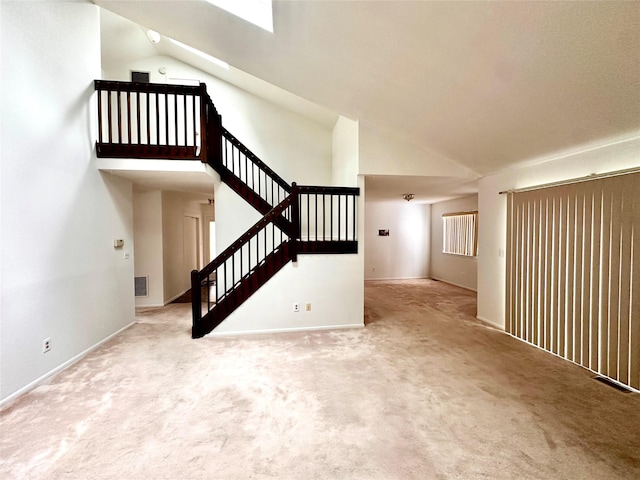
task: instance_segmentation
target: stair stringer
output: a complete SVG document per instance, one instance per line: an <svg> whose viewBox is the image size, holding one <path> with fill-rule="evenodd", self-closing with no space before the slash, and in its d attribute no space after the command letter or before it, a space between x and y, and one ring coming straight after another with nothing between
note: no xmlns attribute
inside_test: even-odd
<svg viewBox="0 0 640 480"><path fill-rule="evenodd" d="M291 259L291 254L290 241L285 241L279 247L266 257L263 263L255 268L250 274L242 279L237 287L226 297L219 301L211 311L204 315L192 332L193 338L199 338L209 333L219 325L234 312L248 299L275 276Z"/></svg>
<svg viewBox="0 0 640 480"><path fill-rule="evenodd" d="M262 215L266 214L274 207L262 198L228 169L216 162L210 162L209 164L219 175L222 182L226 185L249 205ZM291 222L283 217L279 217L275 223L282 231L290 231L291 227Z"/></svg>

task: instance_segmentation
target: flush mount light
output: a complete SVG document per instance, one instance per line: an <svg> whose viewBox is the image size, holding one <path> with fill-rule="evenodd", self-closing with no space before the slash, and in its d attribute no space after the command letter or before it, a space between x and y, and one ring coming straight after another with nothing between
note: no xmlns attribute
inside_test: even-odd
<svg viewBox="0 0 640 480"><path fill-rule="evenodd" d="M157 42L158 44L161 39L161 35L157 32L150 29L148 29L146 35L147 37L150 42L156 44Z"/></svg>
<svg viewBox="0 0 640 480"><path fill-rule="evenodd" d="M411 193L407 193L402 195L403 199L409 202L410 201L415 198L415 195Z"/></svg>
<svg viewBox="0 0 640 480"><path fill-rule="evenodd" d="M194 54L209 61L210 62L215 64L225 69L229 69L229 65L225 62L217 58L207 54L188 45L182 43L176 40L169 38L170 42L189 52Z"/></svg>

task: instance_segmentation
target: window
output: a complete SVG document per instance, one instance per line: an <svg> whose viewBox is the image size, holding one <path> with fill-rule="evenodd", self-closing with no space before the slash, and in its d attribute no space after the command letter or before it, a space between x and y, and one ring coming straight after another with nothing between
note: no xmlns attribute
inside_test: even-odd
<svg viewBox="0 0 640 480"><path fill-rule="evenodd" d="M443 214L443 253L467 256L477 256L477 227L478 211L472 212L463 212Z"/></svg>
<svg viewBox="0 0 640 480"><path fill-rule="evenodd" d="M272 0L244 0L240 1L234 0L206 0L206 1L263 29L273 33L273 23Z"/></svg>

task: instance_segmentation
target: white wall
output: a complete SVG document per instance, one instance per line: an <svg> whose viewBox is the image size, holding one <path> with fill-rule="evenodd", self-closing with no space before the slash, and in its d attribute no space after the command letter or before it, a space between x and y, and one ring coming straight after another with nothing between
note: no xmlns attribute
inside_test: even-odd
<svg viewBox="0 0 640 480"><path fill-rule="evenodd" d="M206 83L208 93L222 117L223 125L235 136L268 165L289 183L295 181L299 184L329 185L331 181L331 131L309 119L285 109L225 82L202 71L166 56L157 56L129 64L123 64L118 71L105 71L106 79L129 81L131 70L151 71L151 82L165 83L170 78L192 80ZM161 65L167 69L166 75L160 75L157 70Z"/></svg>
<svg viewBox="0 0 640 480"><path fill-rule="evenodd" d="M640 166L640 136L630 140L611 144L579 153L511 169L501 173L483 178L479 183L479 246L478 269L478 318L504 328L505 314L505 278L506 266L504 254L506 247L506 195L499 195L500 191L537 185L587 176L593 173L602 173Z"/></svg>
<svg viewBox="0 0 640 480"><path fill-rule="evenodd" d="M2 96L1 101L1 221L2 244L0 257L2 274L0 343L1 347L0 397L8 399L132 322L134 318L133 257L125 260L123 251L113 247L114 239L124 239L124 249L133 254L132 188L130 182L97 171L93 153L95 138L92 81L100 76L100 40L98 7L85 2L0 2ZM42 340L51 337L51 351L42 353Z"/></svg>
<svg viewBox="0 0 640 480"><path fill-rule="evenodd" d="M350 187L357 186L358 182L359 154L359 126L358 122L349 119L341 115L334 126L332 133L332 184L336 186L346 186Z"/></svg>
<svg viewBox="0 0 640 480"><path fill-rule="evenodd" d="M133 197L134 244L135 254L134 268L136 277L141 276L148 276L148 297L135 297L135 306L163 306L164 300L163 250L162 225L162 198L160 190L148 190L134 187Z"/></svg>
<svg viewBox="0 0 640 480"><path fill-rule="evenodd" d="M448 201L432 204L431 216L431 248L430 252L431 278L437 279L473 290L477 290L477 258L442 253L443 235L442 214L478 210L478 194ZM483 218L479 217L479 223Z"/></svg>
<svg viewBox="0 0 640 480"><path fill-rule="evenodd" d="M364 326L362 286L358 255L299 255L297 263L289 263L242 305L226 320L213 331L214 335L220 334L319 329L330 328L359 327ZM297 301L300 305L301 312L293 313L293 305ZM311 311L307 312L305 308L306 303L311 303Z"/></svg>
<svg viewBox="0 0 640 480"><path fill-rule="evenodd" d="M430 269L429 253L430 249L430 239L431 205L413 202L395 201L366 201L365 206L365 270L364 279L375 279L428 278ZM389 229L389 236L379 236L378 231L382 229Z"/></svg>
<svg viewBox="0 0 640 480"><path fill-rule="evenodd" d="M467 168L456 164L451 160L436 152L425 150L387 133L369 124L359 122L359 146L360 152L358 173L364 175L394 175L417 176L446 176L475 178L479 176Z"/></svg>

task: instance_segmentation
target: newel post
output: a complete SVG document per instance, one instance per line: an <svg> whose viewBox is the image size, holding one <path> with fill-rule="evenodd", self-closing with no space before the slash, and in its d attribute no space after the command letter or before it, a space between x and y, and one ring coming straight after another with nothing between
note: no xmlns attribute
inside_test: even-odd
<svg viewBox="0 0 640 480"><path fill-rule="evenodd" d="M300 231L300 219L299 196L299 190L296 182L292 182L291 199L291 230L290 234L291 252L292 261L297 263L297 254L299 249Z"/></svg>
<svg viewBox="0 0 640 480"><path fill-rule="evenodd" d="M203 336L199 334L199 323L202 317L201 292L201 287L198 270L191 270L191 284L192 306L192 338L198 338Z"/></svg>
<svg viewBox="0 0 640 480"><path fill-rule="evenodd" d="M208 150L207 149L207 101L208 97L207 93L206 84L200 83L199 87L200 89L200 159L202 163L207 163Z"/></svg>

